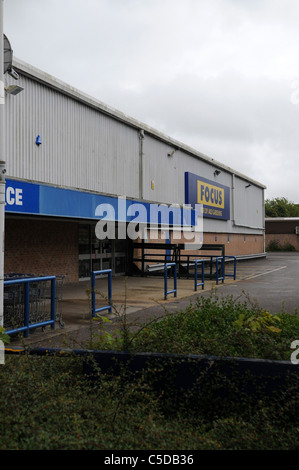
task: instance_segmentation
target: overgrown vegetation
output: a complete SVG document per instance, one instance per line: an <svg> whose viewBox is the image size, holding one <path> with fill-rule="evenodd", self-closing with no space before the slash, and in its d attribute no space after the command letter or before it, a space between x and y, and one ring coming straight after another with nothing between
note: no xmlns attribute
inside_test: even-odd
<svg viewBox="0 0 299 470"><path fill-rule="evenodd" d="M134 377L126 368L117 373L103 373L90 357L87 362L93 366L94 375L92 379L81 372L88 359L78 356L58 355L41 357L27 354L6 354L5 365L0 366L0 385L1 389L0 414L1 450L59 449L126 450L259 450L298 450L298 410L299 403L298 384L295 379L277 394L258 396L242 393L234 378L219 374L206 380L204 371L196 385L177 396L171 386L163 388L156 388L152 379L157 371L158 366L153 366L145 373ZM124 344L133 351L153 350L202 354L262 356L278 359L290 357L290 342L299 338L299 321L297 315L283 312L273 316L256 305L227 298L220 299L214 294L209 297L199 296L196 302L185 311L175 315L167 315L141 327L139 331L129 330L127 319L115 335L105 327L111 323L102 321L100 334L93 341L94 347L109 348L116 345L120 350Z"/></svg>
<svg viewBox="0 0 299 470"><path fill-rule="evenodd" d="M0 410L1 450L129 450L210 450L299 449L298 438L298 395L295 382L281 395L262 399L240 394L235 388L234 381L219 376L205 388L200 387L185 393L180 400L174 400L173 390L155 391L147 379L130 377L125 371L117 376L98 372L96 379L92 381L82 375L82 357L39 357L30 355L16 356L6 355L6 365L2 366L0 378L1 393ZM212 396L219 383L227 392L223 397Z"/></svg>
<svg viewBox="0 0 299 470"><path fill-rule="evenodd" d="M256 303L251 301L244 292L245 300L235 299L231 296L220 297L213 291L209 297L198 296L195 302L190 304L186 310L173 314L167 314L144 325L136 332L130 332L125 321L126 328L121 328L113 334L106 332L102 325L99 334L94 337L91 346L95 349L111 349L139 351L220 356L256 358L278 360L290 360L290 343L299 337L299 318L296 313L292 314L283 311L275 315L271 315Z"/></svg>
<svg viewBox="0 0 299 470"><path fill-rule="evenodd" d="M9 336L5 333L5 329L2 327L0 327L0 341L5 344L6 342L7 344L11 341L10 340Z"/></svg>
<svg viewBox="0 0 299 470"><path fill-rule="evenodd" d="M296 248L290 243L288 243L288 242L282 245L281 244L278 240L271 240L268 244L266 248L266 251L275 252L281 251L286 252L290 252L296 251Z"/></svg>

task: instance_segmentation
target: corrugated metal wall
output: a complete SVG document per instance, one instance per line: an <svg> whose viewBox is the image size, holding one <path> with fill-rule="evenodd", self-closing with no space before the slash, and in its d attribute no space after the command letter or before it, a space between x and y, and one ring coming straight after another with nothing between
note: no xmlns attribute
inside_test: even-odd
<svg viewBox="0 0 299 470"><path fill-rule="evenodd" d="M234 181L234 192L232 200L233 210L232 216L235 222L236 226L253 227L259 228L264 227L264 207L261 189L235 176Z"/></svg>
<svg viewBox="0 0 299 470"><path fill-rule="evenodd" d="M65 187L75 188L112 194L124 194L130 197L138 197L139 187L138 165L139 159L139 137L137 131L83 104L26 77L21 77L17 84L24 87L24 91L17 96L7 95L6 100L6 137L7 159L7 174L12 177L48 183ZM42 143L39 147L34 143L38 134L41 138Z"/></svg>
<svg viewBox="0 0 299 470"><path fill-rule="evenodd" d="M231 186L231 175L223 171L216 179L214 176L215 167L208 163L181 150L179 150L169 144L161 142L150 136L146 135L144 142L144 173L143 178L144 198L153 201L157 201L169 204L169 200L173 203L183 204L185 196L184 187L184 175L186 171L196 174L213 181L229 186ZM151 181L154 181L154 189L152 189Z"/></svg>
<svg viewBox="0 0 299 470"><path fill-rule="evenodd" d="M16 96L6 95L6 128L7 176L70 188L115 195L124 195L129 198L142 199L153 202L183 205L185 201L184 184L184 175L187 171L229 187L231 200L231 220L227 221L206 219L204 229L213 232L234 232L261 233L264 218L263 209L263 188L253 184L246 189L247 180L236 176L223 168L218 176L214 176L215 166L212 162L190 154L186 149L176 147L173 140L164 141L147 131L140 140L140 129L121 121L84 101L68 95L45 82L21 74L18 84L24 88L23 92ZM35 142L37 135L41 137L42 144L38 147ZM142 177L140 180L140 158L142 154ZM7 77L7 83L16 83Z"/></svg>

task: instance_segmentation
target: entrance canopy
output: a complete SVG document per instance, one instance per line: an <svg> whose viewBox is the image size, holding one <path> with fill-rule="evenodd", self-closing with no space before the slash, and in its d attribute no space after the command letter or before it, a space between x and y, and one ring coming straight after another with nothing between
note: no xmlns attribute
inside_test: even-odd
<svg viewBox="0 0 299 470"><path fill-rule="evenodd" d="M37 215L94 220L99 220L103 219L108 221L123 222L134 222L138 223L163 225L168 226L193 227L196 223L196 210L188 206L157 204L129 199L125 197L109 196L76 190L67 189L41 184L31 183L23 181L10 179L6 179L6 204L5 209L6 213L13 213Z"/></svg>

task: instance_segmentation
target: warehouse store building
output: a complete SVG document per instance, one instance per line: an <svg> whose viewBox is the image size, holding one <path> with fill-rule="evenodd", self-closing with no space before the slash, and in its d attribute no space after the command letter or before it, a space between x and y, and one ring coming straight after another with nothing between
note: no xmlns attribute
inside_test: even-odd
<svg viewBox="0 0 299 470"><path fill-rule="evenodd" d="M5 105L6 158L5 259L5 273L31 273L35 275L64 275L66 282L76 282L90 277L91 271L111 268L114 275L130 273L134 264L134 243L143 240L145 244L164 243L166 254L168 244L178 240L176 233L178 224L173 219L169 230L164 230L163 221L159 220L155 236L145 229L135 241L126 236L110 236L103 240L96 237L96 225L99 219L99 206L109 205L115 209L115 221L119 234L121 225L128 225L133 218L129 211L125 210L125 218L118 211L120 201L125 201L126 209L137 203L147 207L152 204L164 207L176 207L181 218L185 207L190 208L190 218L185 224L194 226L194 205L203 204L203 228L199 241L205 245L224 245L226 254L240 257L265 256L264 209L264 186L213 159L106 105L39 70L19 60L14 60L13 67L19 75L18 81L5 73L6 100ZM23 89L15 95L15 85Z"/></svg>

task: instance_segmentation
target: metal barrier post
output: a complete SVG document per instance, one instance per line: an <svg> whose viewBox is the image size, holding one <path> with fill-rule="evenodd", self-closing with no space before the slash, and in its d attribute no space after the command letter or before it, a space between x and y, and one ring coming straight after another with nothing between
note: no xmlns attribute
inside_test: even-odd
<svg viewBox="0 0 299 470"><path fill-rule="evenodd" d="M194 290L197 291L197 287L201 285L203 290L204 288L204 261L203 259L201 260L195 260L195 272L194 281L195 285L194 286ZM197 267L198 263L201 263L202 271L202 280L199 284L197 281L197 275L198 269Z"/></svg>
<svg viewBox="0 0 299 470"><path fill-rule="evenodd" d="M220 257L216 257L216 284L218 285L219 280L222 280L222 284L224 281L224 274L225 276L224 269L224 257L222 256ZM219 269L219 260L221 260L221 276L219 276L218 267Z"/></svg>
<svg viewBox="0 0 299 470"><path fill-rule="evenodd" d="M94 319L96 312L100 312L108 309L110 314L112 311L111 300L112 302L112 272L111 268L106 270L94 271L92 273L91 279L92 301L92 316ZM103 307L97 308L96 310L95 301L95 276L100 274L108 274L108 305Z"/></svg>
<svg viewBox="0 0 299 470"><path fill-rule="evenodd" d="M177 297L177 268L176 263L166 263L164 269L164 299L167 300L167 295L171 293L174 293L174 296ZM167 289L167 270L169 266L174 266L174 289L169 291Z"/></svg>
<svg viewBox="0 0 299 470"><path fill-rule="evenodd" d="M56 293L56 278L55 278L51 280L51 322L52 320L51 328L54 329L55 329L55 324L56 306L56 297L55 299Z"/></svg>
<svg viewBox="0 0 299 470"><path fill-rule="evenodd" d="M222 257L217 257L216 260L216 282L218 285L218 281L221 280L224 282L224 278L227 277L233 277L235 281L236 277L236 257L227 255L228 256ZM226 275L224 266L225 260L225 259L230 258L234 260L234 269L233 274L227 274ZM221 276L219 276L218 269L218 260L220 259L222 264L221 267Z"/></svg>
<svg viewBox="0 0 299 470"><path fill-rule="evenodd" d="M28 337L29 333L29 282L27 281L24 286L24 325L26 328L24 335L26 337Z"/></svg>
<svg viewBox="0 0 299 470"><path fill-rule="evenodd" d="M234 269L233 274L225 274L226 277L233 277L235 281L236 277L236 256L231 256L227 255L226 257L225 255L225 258L229 258L234 260Z"/></svg>
<svg viewBox="0 0 299 470"><path fill-rule="evenodd" d="M44 327L50 324L52 329L55 329L55 288L56 276L43 276L41 277L36 277L19 279L5 280L4 283L4 287L7 285L20 284L24 284L24 326L17 328L5 331L5 333L9 335L15 333L24 332L24 336L28 338L29 330L34 329L38 327ZM51 318L50 320L38 322L30 324L30 282L38 282L51 281Z"/></svg>

